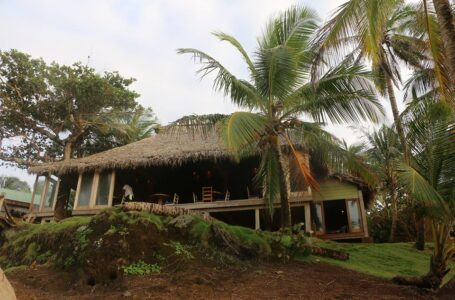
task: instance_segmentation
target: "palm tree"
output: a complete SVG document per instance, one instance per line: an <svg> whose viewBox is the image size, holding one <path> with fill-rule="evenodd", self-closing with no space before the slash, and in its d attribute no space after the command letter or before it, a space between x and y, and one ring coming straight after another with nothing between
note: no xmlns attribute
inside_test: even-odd
<svg viewBox="0 0 455 300"><path fill-rule="evenodd" d="M400 283L416 285L427 288L438 288L448 271L447 267L450 260L455 254L455 243L450 238L450 233L455 223L455 136L454 112L446 102L426 101L414 106L406 115L409 129L409 146L413 154L410 163L401 163L398 167L398 179L415 200L420 201L427 209L432 222L434 250L430 263L430 270L426 275L420 278L396 278L395 280Z"/></svg>
<svg viewBox="0 0 455 300"><path fill-rule="evenodd" d="M350 50L359 60L366 60L371 63L371 67L376 79L376 86L381 93L388 96L392 111L394 122L404 154L404 159L408 161L410 155L407 144L403 125L401 121L394 89L401 81L399 63L403 62L415 69L423 68L422 61L426 60L426 44L424 40L415 36L411 26L419 14L415 7L404 4L404 0L350 0L339 7L332 19L324 26L321 32L321 50L333 49L337 52ZM424 231L424 220L420 218L417 222L420 234ZM417 238L416 247L423 250L424 240Z"/></svg>
<svg viewBox="0 0 455 300"><path fill-rule="evenodd" d="M381 178L382 185L381 192L385 194L390 194L392 218L390 236L388 241L393 242L395 239L398 216L398 185L397 178L396 161L400 159L402 155L399 139L396 133L393 129L383 125L379 130L367 136L370 147L366 152L368 159L373 166L373 168Z"/></svg>
<svg viewBox="0 0 455 300"><path fill-rule="evenodd" d="M446 64L449 71L451 82L452 88L455 88L455 32L454 19L453 15L452 8L448 0L433 0L433 3L440 28L443 44L444 42L444 51L447 58ZM426 0L423 0L425 5L426 7Z"/></svg>
<svg viewBox="0 0 455 300"><path fill-rule="evenodd" d="M394 122L406 159L409 155L404 130L400 117L394 89L401 81L399 63L402 62L414 68L422 68L421 61L426 58L424 51L426 49L425 42L420 38L413 35L409 28L409 23L415 22L416 12L415 7L404 5L404 0L350 0L340 6L334 15L321 30L322 50L328 51L333 48L336 52L349 51L356 55L358 60L365 59L371 63L371 67L376 76L376 86L381 93L388 96L393 114Z"/></svg>
<svg viewBox="0 0 455 300"><path fill-rule="evenodd" d="M213 34L220 40L227 42L236 48L246 63L249 75L248 80L237 78L218 61L209 55L199 50L190 48L178 49L179 54L192 54L195 60L203 65L198 71L202 78L211 73L215 74L213 85L214 90L219 91L230 97L231 101L244 111L236 112L227 117L217 120L221 135L227 146L236 156L248 155L252 152L259 152L261 158L258 179L262 184L264 192L264 198L270 210L274 201L280 199L282 228L290 227L291 221L289 201L289 180L286 175L287 164L281 146L287 144L307 182L316 186L315 181L311 174L307 157L302 151L310 150L297 147L293 141L297 140L304 145L324 144L326 149L330 149L333 161L340 157L341 149L328 142L334 139L319 127L320 123L329 120L335 122L370 120L376 121L382 112L375 95L374 86L369 82L370 74L360 65L347 58L334 66L324 65L319 73L311 72L311 65L317 54L313 41L318 28L316 15L312 10L301 7L293 7L282 13L268 22L263 34L260 38L252 59L234 37L218 32ZM302 115L308 117L312 122L305 122L301 120ZM206 124L212 122L205 120Z"/></svg>

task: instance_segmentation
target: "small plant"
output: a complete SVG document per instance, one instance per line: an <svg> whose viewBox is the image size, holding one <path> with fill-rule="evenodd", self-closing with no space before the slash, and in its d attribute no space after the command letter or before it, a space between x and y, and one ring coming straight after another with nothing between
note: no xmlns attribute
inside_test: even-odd
<svg viewBox="0 0 455 300"><path fill-rule="evenodd" d="M161 267L157 264L148 264L141 260L137 261L137 262L125 267L122 267L123 272L128 275L145 275L153 273L160 273L161 271Z"/></svg>
<svg viewBox="0 0 455 300"><path fill-rule="evenodd" d="M175 254L179 256L183 256L187 258L188 259L193 259L194 257L190 251L189 252L190 246L184 245L177 241L171 241L170 243L166 243L163 245L169 246L175 249Z"/></svg>

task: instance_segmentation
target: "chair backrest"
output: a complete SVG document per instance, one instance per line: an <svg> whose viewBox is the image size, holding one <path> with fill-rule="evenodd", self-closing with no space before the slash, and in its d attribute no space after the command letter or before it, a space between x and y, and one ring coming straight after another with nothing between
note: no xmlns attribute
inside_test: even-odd
<svg viewBox="0 0 455 300"><path fill-rule="evenodd" d="M225 201L229 201L230 199L230 194L229 190L227 190L225 196Z"/></svg>
<svg viewBox="0 0 455 300"><path fill-rule="evenodd" d="M174 192L173 200L173 204L178 204L179 202L179 197L176 192L175 194Z"/></svg>
<svg viewBox="0 0 455 300"><path fill-rule="evenodd" d="M196 203L198 201L197 196L193 191L193 202Z"/></svg>
<svg viewBox="0 0 455 300"><path fill-rule="evenodd" d="M210 185L209 187L202 187L202 201L205 202L212 202L213 200L213 189Z"/></svg>

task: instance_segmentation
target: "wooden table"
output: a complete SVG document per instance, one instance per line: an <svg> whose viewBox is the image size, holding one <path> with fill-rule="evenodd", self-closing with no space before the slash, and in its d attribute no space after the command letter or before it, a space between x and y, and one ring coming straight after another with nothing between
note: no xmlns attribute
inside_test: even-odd
<svg viewBox="0 0 455 300"><path fill-rule="evenodd" d="M165 204L166 200L171 199L171 195L166 194L162 193L154 193L156 194L152 194L151 197L153 200L156 199L158 205L159 204L163 205Z"/></svg>

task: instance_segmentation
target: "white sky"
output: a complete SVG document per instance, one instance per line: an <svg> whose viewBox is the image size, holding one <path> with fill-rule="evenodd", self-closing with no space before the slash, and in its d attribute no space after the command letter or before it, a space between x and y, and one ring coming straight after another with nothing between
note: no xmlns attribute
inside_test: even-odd
<svg viewBox="0 0 455 300"><path fill-rule="evenodd" d="M66 0L14 1L0 0L0 49L4 51L14 48L50 62L55 61L64 64L71 64L77 61L87 63L99 71L119 71L123 76L137 78L132 88L142 95L137 100L145 106L152 107L163 125L184 115L214 113L228 113L235 110L228 100L219 94L212 92L210 79L201 80L194 74L197 67L188 56L176 55L176 49L180 47L190 47L203 50L219 60L235 74L242 78L246 73L243 62L234 49L223 43L218 42L209 32L216 31L223 31L236 37L250 53L254 50L256 39L267 19L274 14L294 4L301 4L315 9L323 21L345 0L304 1L282 0L168 0L159 1L136 0L130 1L110 0ZM350 144L358 140L358 132L362 125L330 126L329 130ZM32 184L33 178L24 171L0 166L0 176L7 175L19 176ZM391 115L387 103L384 103L390 121Z"/></svg>

